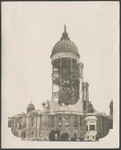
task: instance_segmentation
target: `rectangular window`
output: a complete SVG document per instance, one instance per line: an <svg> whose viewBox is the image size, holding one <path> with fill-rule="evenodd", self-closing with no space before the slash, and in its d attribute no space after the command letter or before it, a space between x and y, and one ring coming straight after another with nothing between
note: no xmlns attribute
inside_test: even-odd
<svg viewBox="0 0 121 150"><path fill-rule="evenodd" d="M30 131L30 136L33 137L34 135L34 131Z"/></svg>
<svg viewBox="0 0 121 150"><path fill-rule="evenodd" d="M83 110L86 111L86 101L84 101L83 104Z"/></svg>
<svg viewBox="0 0 121 150"><path fill-rule="evenodd" d="M95 125L90 125L90 130L93 131L95 130Z"/></svg>
<svg viewBox="0 0 121 150"><path fill-rule="evenodd" d="M33 127L34 126L34 122L33 121L31 127Z"/></svg>
<svg viewBox="0 0 121 150"><path fill-rule="evenodd" d="M34 125L34 117L32 117L31 126L32 128Z"/></svg>
<svg viewBox="0 0 121 150"><path fill-rule="evenodd" d="M78 117L74 116L74 127L77 127L77 118Z"/></svg>
<svg viewBox="0 0 121 150"><path fill-rule="evenodd" d="M84 87L84 99L85 101L87 96L85 95L87 94L86 91L86 87Z"/></svg>
<svg viewBox="0 0 121 150"><path fill-rule="evenodd" d="M32 122L34 122L34 117L32 117Z"/></svg>
<svg viewBox="0 0 121 150"><path fill-rule="evenodd" d="M51 126L54 127L54 116L52 116L52 122Z"/></svg>
<svg viewBox="0 0 121 150"><path fill-rule="evenodd" d="M86 129L88 132L88 125L86 125Z"/></svg>
<svg viewBox="0 0 121 150"><path fill-rule="evenodd" d="M19 122L19 129L21 129L21 124Z"/></svg>
<svg viewBox="0 0 121 150"><path fill-rule="evenodd" d="M80 127L82 127L82 120L80 116Z"/></svg>

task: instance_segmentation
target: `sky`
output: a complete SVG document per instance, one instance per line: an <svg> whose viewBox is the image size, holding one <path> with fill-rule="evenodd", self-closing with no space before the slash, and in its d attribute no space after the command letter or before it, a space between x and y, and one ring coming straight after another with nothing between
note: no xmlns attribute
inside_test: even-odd
<svg viewBox="0 0 121 150"><path fill-rule="evenodd" d="M114 105L114 110L117 116L118 114L119 106L119 2L111 2L2 2L2 118L4 118L4 124L7 124L7 118L22 112L26 112L27 105L32 101L35 105L35 109L42 109L42 102L46 100L50 100L52 96L52 80L51 76L52 72L52 67L50 57L53 47L60 39L64 29L64 24L66 24L69 37L77 45L80 56L80 60L84 65L84 81L89 83L89 99L96 110L104 113L109 114L109 106L111 99L113 99Z"/></svg>

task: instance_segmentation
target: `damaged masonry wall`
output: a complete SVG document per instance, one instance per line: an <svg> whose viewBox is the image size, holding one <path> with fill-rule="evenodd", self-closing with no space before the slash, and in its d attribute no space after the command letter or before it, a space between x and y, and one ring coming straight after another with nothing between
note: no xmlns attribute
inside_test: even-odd
<svg viewBox="0 0 121 150"><path fill-rule="evenodd" d="M9 117L8 122L8 127L11 127L12 134L25 140L48 140L52 141L57 140L64 141L68 140L75 141L89 140L93 141L103 137L107 135L109 131L109 129L113 127L113 104L111 101L110 108L110 115L108 116L102 113L96 111L89 100L89 86L88 82L84 82L83 75L83 70L84 66L82 62L79 61L80 56L77 48L75 44L69 38L65 28L61 38L55 45L52 50L51 58L52 70L52 98L50 101L48 100L42 103L44 110L36 110L32 102L28 105L27 109L27 113L18 114L12 117Z"/></svg>

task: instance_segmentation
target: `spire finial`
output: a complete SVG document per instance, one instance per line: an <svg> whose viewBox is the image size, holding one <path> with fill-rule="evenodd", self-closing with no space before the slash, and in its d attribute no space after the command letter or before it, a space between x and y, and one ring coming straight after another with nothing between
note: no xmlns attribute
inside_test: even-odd
<svg viewBox="0 0 121 150"><path fill-rule="evenodd" d="M64 30L66 33L66 25L64 23Z"/></svg>
<svg viewBox="0 0 121 150"><path fill-rule="evenodd" d="M66 25L64 23L64 32L62 34L62 38L60 39L66 39L64 38L69 39L68 34L66 31Z"/></svg>

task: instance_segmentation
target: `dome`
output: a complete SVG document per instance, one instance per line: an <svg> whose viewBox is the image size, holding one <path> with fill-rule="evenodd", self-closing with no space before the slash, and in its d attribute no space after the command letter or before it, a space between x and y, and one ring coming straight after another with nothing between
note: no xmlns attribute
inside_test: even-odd
<svg viewBox="0 0 121 150"><path fill-rule="evenodd" d="M27 113L32 112L30 111L35 110L34 104L31 102L27 107Z"/></svg>
<svg viewBox="0 0 121 150"><path fill-rule="evenodd" d="M34 104L30 103L27 108L34 108Z"/></svg>
<svg viewBox="0 0 121 150"><path fill-rule="evenodd" d="M37 115L38 115L38 111L36 110L31 110L28 116Z"/></svg>
<svg viewBox="0 0 121 150"><path fill-rule="evenodd" d="M72 42L68 36L68 33L66 31L66 25L64 31L62 34L61 40L57 42L54 46L52 50L52 55L58 52L72 52L78 55L79 55L77 47L74 43L75 42Z"/></svg>

